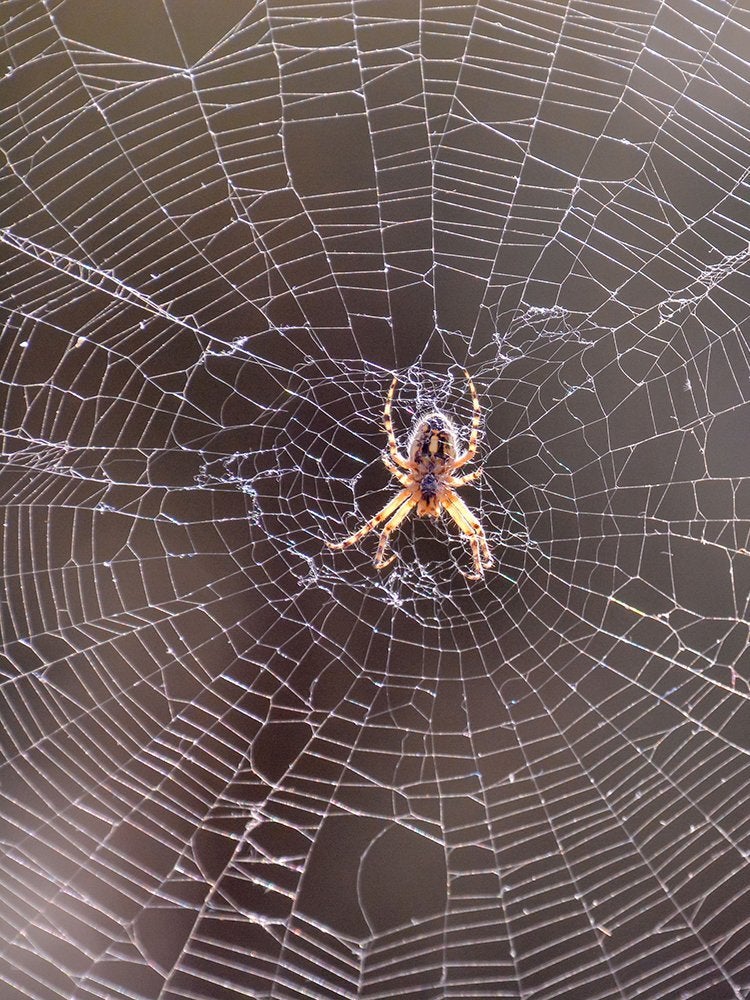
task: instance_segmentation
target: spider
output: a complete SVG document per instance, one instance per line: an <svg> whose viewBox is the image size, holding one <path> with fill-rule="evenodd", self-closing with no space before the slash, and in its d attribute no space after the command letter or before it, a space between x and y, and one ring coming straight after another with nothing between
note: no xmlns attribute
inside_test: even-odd
<svg viewBox="0 0 750 1000"><path fill-rule="evenodd" d="M390 454L384 453L381 460L403 487L379 512L354 533L340 542L325 542L330 549L343 550L357 543L372 530L385 521L374 561L375 568L384 569L397 557L384 558L389 538L415 508L418 516L439 517L443 509L450 515L462 535L469 539L473 555L474 573L463 573L470 580L479 579L493 562L481 523L454 490L479 478L483 470L479 468L465 475L455 476L455 472L473 459L476 453L481 410L477 394L469 373L465 371L473 403L473 416L468 448L458 456L458 435L453 420L439 411L427 413L416 420L410 436L408 459L399 453L391 418L391 408L398 379L394 377L387 395L383 418Z"/></svg>

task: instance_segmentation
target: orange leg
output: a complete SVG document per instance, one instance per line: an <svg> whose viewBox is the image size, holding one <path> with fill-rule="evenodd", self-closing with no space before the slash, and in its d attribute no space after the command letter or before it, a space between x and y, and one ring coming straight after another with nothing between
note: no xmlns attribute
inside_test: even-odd
<svg viewBox="0 0 750 1000"><path fill-rule="evenodd" d="M461 477L450 477L449 486L455 488L460 487L479 478L483 472L483 468L479 468Z"/></svg>
<svg viewBox="0 0 750 1000"><path fill-rule="evenodd" d="M396 554L391 555L387 560L383 559L388 542L390 536L406 518L416 504L416 499L413 497L401 506L386 524L382 532L374 562L377 569L384 569L396 558Z"/></svg>
<svg viewBox="0 0 750 1000"><path fill-rule="evenodd" d="M480 405L474 384L468 372L467 370L464 373L468 381L472 399L473 409L473 413L472 424L469 443L466 452L455 461L453 468L460 468L474 457L477 449L478 435L481 413Z"/></svg>
<svg viewBox="0 0 750 1000"><path fill-rule="evenodd" d="M396 385L398 381L397 377L394 377L388 392L383 417L385 429L388 436L388 444L391 457L395 464L404 469L409 469L409 463L399 454L391 417L391 409Z"/></svg>
<svg viewBox="0 0 750 1000"><path fill-rule="evenodd" d="M405 486L410 485L410 479L405 473L398 469L387 454L383 454L381 457L384 464L394 477Z"/></svg>
<svg viewBox="0 0 750 1000"><path fill-rule="evenodd" d="M359 530L340 542L325 542L328 548L335 550L342 550L355 544L368 534L374 528L393 515L397 509L412 498L412 490L404 488L372 518L363 525Z"/></svg>
<svg viewBox="0 0 750 1000"><path fill-rule="evenodd" d="M480 522L461 498L454 495L451 499L453 506L463 517L473 531L477 535L482 552L483 561L485 566L493 565L493 558L489 550L484 531Z"/></svg>
<svg viewBox="0 0 750 1000"><path fill-rule="evenodd" d="M490 566L493 562L482 526L464 502L456 494L451 494L445 501L445 508L456 524L463 535L469 539L471 546L475 570L475 574L464 574L470 579L478 579L484 575L484 568Z"/></svg>

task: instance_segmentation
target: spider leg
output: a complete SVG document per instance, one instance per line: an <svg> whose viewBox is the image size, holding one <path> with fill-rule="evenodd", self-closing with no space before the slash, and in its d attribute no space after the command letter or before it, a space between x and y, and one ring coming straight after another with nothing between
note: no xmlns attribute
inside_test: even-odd
<svg viewBox="0 0 750 1000"><path fill-rule="evenodd" d="M449 486L455 488L460 487L479 478L483 474L483 469L481 467L461 477L451 477L449 481Z"/></svg>
<svg viewBox="0 0 750 1000"><path fill-rule="evenodd" d="M409 463L400 455L395 437L391 416L391 409L396 385L399 380L395 376L388 391L383 417L384 425L388 438L388 445L391 457L396 465L404 469L409 469Z"/></svg>
<svg viewBox="0 0 750 1000"><path fill-rule="evenodd" d="M400 482L405 486L410 485L410 480L406 473L401 471L391 460L387 454L383 454L381 457L384 464L391 474Z"/></svg>
<svg viewBox="0 0 750 1000"><path fill-rule="evenodd" d="M416 504L416 499L413 495L396 512L386 524L381 534L377 552L374 561L374 565L379 569L383 569L389 565L396 557L395 553L386 560L383 559L388 542L390 536L407 517Z"/></svg>
<svg viewBox="0 0 750 1000"><path fill-rule="evenodd" d="M488 547L484 531L479 521L464 502L456 495L451 490L444 502L445 508L456 524L463 535L469 539L471 546L475 570L475 574L464 574L469 579L478 579L484 575L484 568L492 565L493 560Z"/></svg>
<svg viewBox="0 0 750 1000"><path fill-rule="evenodd" d="M373 517L354 533L340 542L325 541L326 546L333 550L342 550L355 544L374 528L388 518L412 496L412 489L403 489Z"/></svg>
<svg viewBox="0 0 750 1000"><path fill-rule="evenodd" d="M462 499L454 494L450 499L454 507L463 517L476 534L481 548L484 566L490 566L493 562L493 558L490 552L483 528L479 520Z"/></svg>
<svg viewBox="0 0 750 1000"><path fill-rule="evenodd" d="M479 541L476 535L460 521L458 517L450 507L446 507L450 515L459 526L464 536L468 537L471 547L475 572L471 573L461 570L461 572L468 580L477 580L483 578L484 574L484 568L482 564L479 546Z"/></svg>
<svg viewBox="0 0 750 1000"><path fill-rule="evenodd" d="M475 387L469 373L465 369L464 373L468 381L472 399L473 409L473 413L471 430L469 442L466 452L454 462L453 468L460 468L474 457L477 449L479 424L480 424L481 410Z"/></svg>

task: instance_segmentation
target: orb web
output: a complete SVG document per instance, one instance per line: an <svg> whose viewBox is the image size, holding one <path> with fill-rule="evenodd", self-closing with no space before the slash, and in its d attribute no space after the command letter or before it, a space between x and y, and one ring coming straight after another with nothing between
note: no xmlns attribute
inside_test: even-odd
<svg viewBox="0 0 750 1000"><path fill-rule="evenodd" d="M0 131L2 498L2 979L9 998L522 998L529 1000L746 1000L750 992L748 905L748 595L750 591L748 400L750 23L741 4L465 3L167 3L7 2L4 11L4 116ZM393 376L399 379L392 415L402 453L416 417L435 407L451 415L466 446L472 411L463 370L470 370L482 407L477 481L460 492L482 521L496 563L479 582L466 580L472 551L448 522L410 517L390 541L397 560L382 573L373 566L377 532L342 553L326 548L375 514L399 486L384 466L383 406Z"/></svg>

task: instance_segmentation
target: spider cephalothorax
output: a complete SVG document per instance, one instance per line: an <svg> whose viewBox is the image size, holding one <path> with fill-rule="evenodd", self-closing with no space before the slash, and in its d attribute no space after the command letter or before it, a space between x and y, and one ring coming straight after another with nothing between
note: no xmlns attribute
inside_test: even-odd
<svg viewBox="0 0 750 1000"><path fill-rule="evenodd" d="M438 517L444 508L457 525L462 535L469 539L472 549L475 573L466 575L470 580L484 576L484 569L493 564L482 525L454 490L480 477L482 468L462 476L455 476L454 472L473 458L477 449L480 407L475 388L469 374L465 371L472 397L473 415L469 444L465 452L458 454L458 434L449 416L437 411L420 416L415 423L410 439L408 459L399 453L391 419L391 410L397 379L393 379L388 393L384 411L384 425L388 438L389 454L383 454L383 462L404 488L383 509L352 535L340 542L325 542L329 548L340 550L355 544L375 527L385 521L374 562L378 569L386 568L396 556L384 559L388 539L414 508L419 516Z"/></svg>

